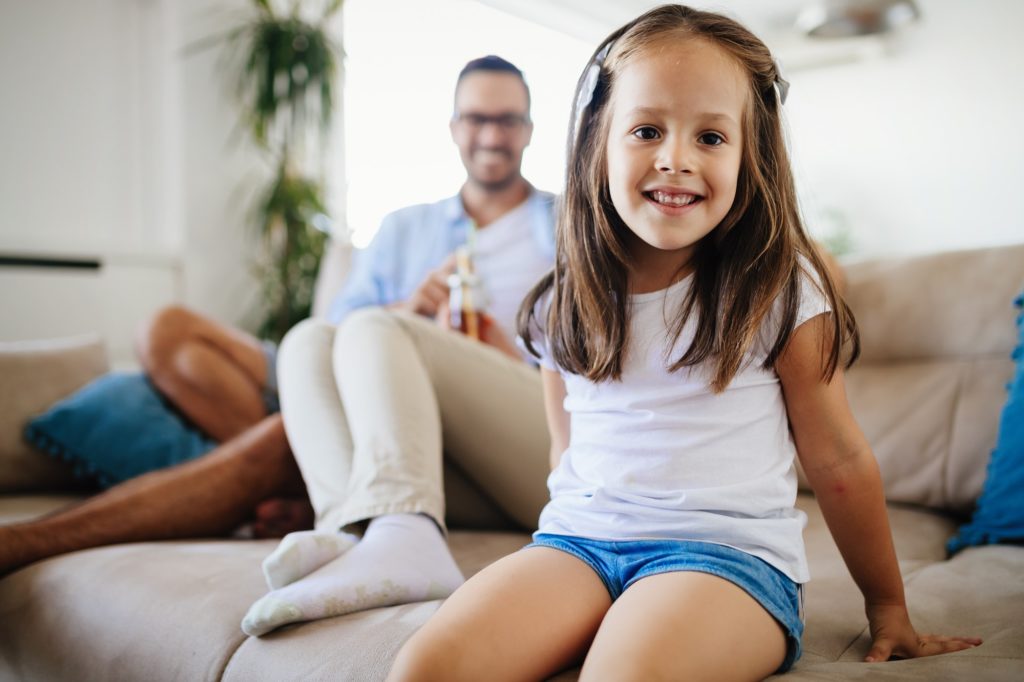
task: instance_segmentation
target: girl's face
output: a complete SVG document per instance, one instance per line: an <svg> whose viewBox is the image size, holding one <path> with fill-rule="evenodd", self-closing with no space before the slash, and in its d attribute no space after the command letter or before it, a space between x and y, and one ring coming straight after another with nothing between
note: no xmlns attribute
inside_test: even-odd
<svg viewBox="0 0 1024 682"><path fill-rule="evenodd" d="M668 286L691 257L697 243L721 222L732 206L736 192L743 147L743 118L749 90L744 72L728 53L703 39L665 39L633 57L619 73L612 94L607 148L608 182L612 203L632 234L630 274L632 292L656 290Z"/></svg>

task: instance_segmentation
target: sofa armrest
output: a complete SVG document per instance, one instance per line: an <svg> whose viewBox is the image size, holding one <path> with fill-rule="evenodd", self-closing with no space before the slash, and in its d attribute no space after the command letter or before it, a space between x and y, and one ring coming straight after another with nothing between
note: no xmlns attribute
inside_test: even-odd
<svg viewBox="0 0 1024 682"><path fill-rule="evenodd" d="M45 492L81 489L82 485L76 481L70 466L32 448L23 437L24 427L32 417L43 412L55 402L69 395L109 369L104 345L96 335L88 335L54 340L0 343L0 493Z"/></svg>

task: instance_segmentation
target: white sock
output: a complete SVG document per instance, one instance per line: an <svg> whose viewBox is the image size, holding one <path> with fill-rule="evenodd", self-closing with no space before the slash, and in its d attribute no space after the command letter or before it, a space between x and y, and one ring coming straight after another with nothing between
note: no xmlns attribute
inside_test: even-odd
<svg viewBox="0 0 1024 682"><path fill-rule="evenodd" d="M253 636L259 636L288 623L320 619L383 606L445 598L465 581L450 553L445 538L430 517L414 514L394 514L375 518L370 524L363 538L352 548L308 575L284 587L272 591L252 605L241 623L242 631Z"/></svg>
<svg viewBox="0 0 1024 682"><path fill-rule="evenodd" d="M275 550L262 563L263 572L269 589L274 590L285 586L307 575L336 558L356 544L359 538L347 533L311 530L294 532L285 536Z"/></svg>

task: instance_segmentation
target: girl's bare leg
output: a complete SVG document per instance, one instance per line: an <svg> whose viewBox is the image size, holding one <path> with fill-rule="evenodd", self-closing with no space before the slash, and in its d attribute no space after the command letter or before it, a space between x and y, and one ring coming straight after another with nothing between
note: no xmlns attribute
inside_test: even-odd
<svg viewBox="0 0 1024 682"><path fill-rule="evenodd" d="M786 654L786 637L780 624L749 594L731 582L710 574L695 572L672 572L644 578L629 587L609 611L596 636L580 676L581 682L593 680L706 680L718 682L733 680L760 680L772 674L782 663Z"/></svg>
<svg viewBox="0 0 1024 682"><path fill-rule="evenodd" d="M506 557L480 572L454 593L431 619L404 645L390 673L389 680L446 680L455 681L544 679L581 661L611 602L603 583L591 568L575 557L551 548L532 547Z"/></svg>

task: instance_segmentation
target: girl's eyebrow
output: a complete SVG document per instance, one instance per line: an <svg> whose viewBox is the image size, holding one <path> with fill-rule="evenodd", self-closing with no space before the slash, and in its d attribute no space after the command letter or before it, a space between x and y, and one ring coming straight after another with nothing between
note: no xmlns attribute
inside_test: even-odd
<svg viewBox="0 0 1024 682"><path fill-rule="evenodd" d="M631 116L641 115L656 116L664 116L671 111L667 109L658 107L637 106L629 110L627 114ZM696 117L702 120L723 120L735 124L739 123L730 115L725 113L715 112L699 112Z"/></svg>

